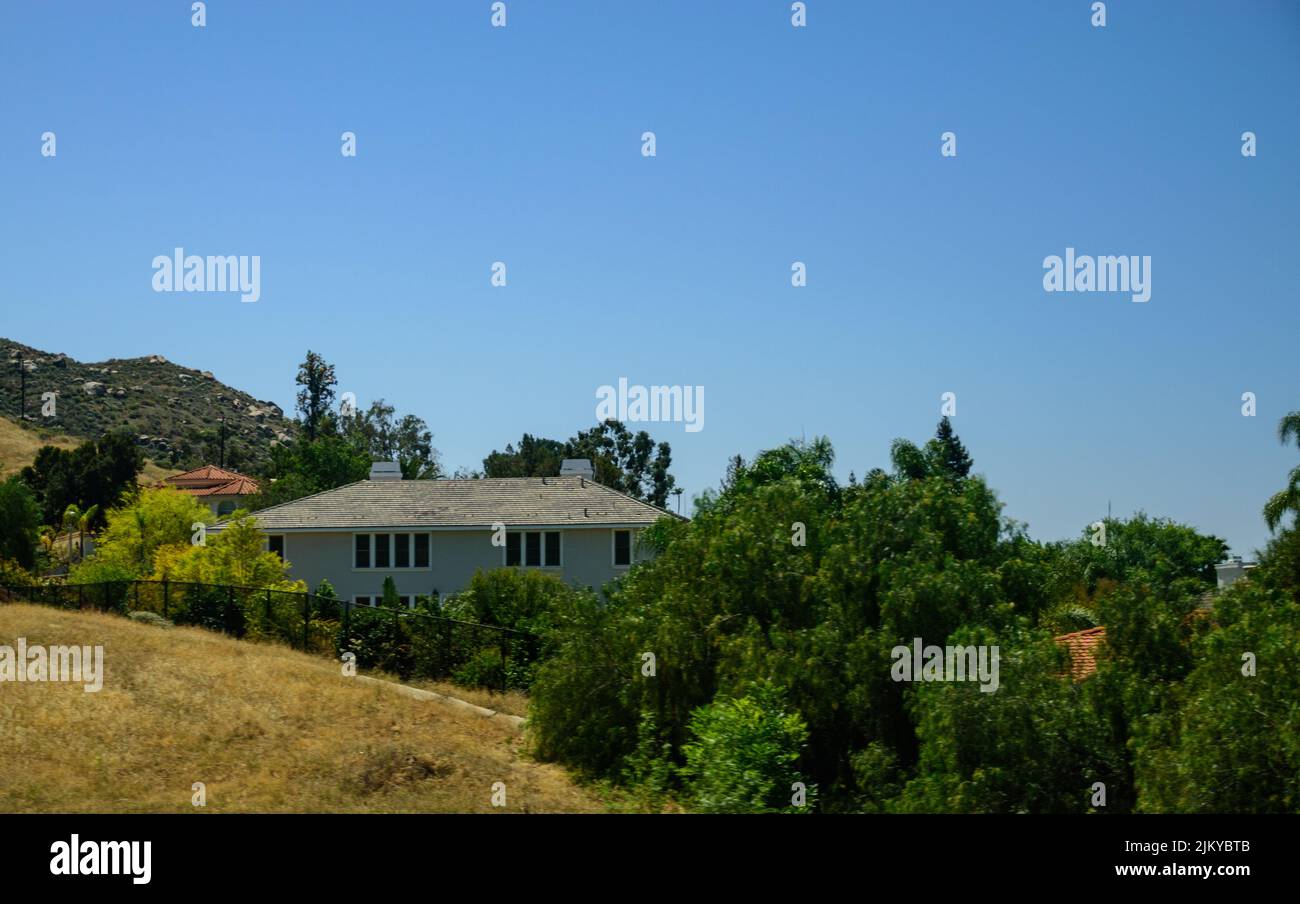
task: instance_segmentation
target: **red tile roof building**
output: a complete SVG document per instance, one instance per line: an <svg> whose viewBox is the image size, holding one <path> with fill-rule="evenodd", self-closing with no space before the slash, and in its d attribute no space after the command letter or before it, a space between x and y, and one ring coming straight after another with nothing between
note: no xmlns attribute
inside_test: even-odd
<svg viewBox="0 0 1300 904"><path fill-rule="evenodd" d="M223 515L235 510L245 498L258 492L259 486L255 480L244 475L212 465L208 465L180 474L166 478L157 486L174 488L189 495L199 497L212 508L214 514Z"/></svg>
<svg viewBox="0 0 1300 904"><path fill-rule="evenodd" d="M1070 672L1072 679L1077 681L1090 676L1096 671L1096 658L1098 646L1105 642L1106 632L1104 625L1055 637L1054 640L1059 644L1066 647L1070 657Z"/></svg>

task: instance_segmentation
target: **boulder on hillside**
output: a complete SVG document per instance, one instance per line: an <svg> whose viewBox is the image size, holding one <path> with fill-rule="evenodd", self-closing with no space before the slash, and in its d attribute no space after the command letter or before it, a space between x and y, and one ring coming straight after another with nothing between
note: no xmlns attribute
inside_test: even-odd
<svg viewBox="0 0 1300 904"><path fill-rule="evenodd" d="M105 395L107 391L107 387L102 382L92 381L86 381L82 387L86 394L97 397Z"/></svg>

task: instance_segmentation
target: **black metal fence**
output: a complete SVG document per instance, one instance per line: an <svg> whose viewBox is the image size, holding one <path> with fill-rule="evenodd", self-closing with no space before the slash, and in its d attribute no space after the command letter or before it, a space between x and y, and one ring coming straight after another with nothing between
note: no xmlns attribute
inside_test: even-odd
<svg viewBox="0 0 1300 904"><path fill-rule="evenodd" d="M238 586L166 581L138 580L84 584L67 583L1 587L0 600L30 602L72 609L90 609L127 615L140 612L152 613L179 625L196 625L245 639L278 641L304 651L333 656L352 654L358 667L386 670L406 680L424 678L502 690L527 687L542 649L539 636L501 626L450 618L429 610L363 606L310 593Z"/></svg>

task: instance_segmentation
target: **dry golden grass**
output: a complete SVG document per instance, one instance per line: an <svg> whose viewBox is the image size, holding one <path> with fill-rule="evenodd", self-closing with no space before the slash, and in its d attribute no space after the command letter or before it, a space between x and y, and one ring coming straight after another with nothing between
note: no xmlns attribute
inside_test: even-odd
<svg viewBox="0 0 1300 904"><path fill-rule="evenodd" d="M604 808L593 792L576 786L561 768L529 761L522 753L519 732L501 719L486 719L447 704L410 699L388 688L344 678L334 663L277 646L241 642L199 629L152 627L115 616L5 603L0 606L0 643L103 645L105 674L102 691L87 694L79 683L0 683L0 812L189 812L194 782L206 783L208 812L598 812ZM507 807L491 807L492 785L505 782Z"/></svg>
<svg viewBox="0 0 1300 904"><path fill-rule="evenodd" d="M53 445L60 448L71 449L79 445L84 440L61 434L55 434L35 428L23 429L19 424L7 417L0 417L0 480L9 477L32 463L38 450L45 445ZM31 403L29 398L29 412Z"/></svg>
<svg viewBox="0 0 1300 904"><path fill-rule="evenodd" d="M7 417L0 417L0 480L7 478L33 462L37 452L42 446L51 445L65 449L73 449L85 442L84 438L55 433L37 427L21 428L17 422ZM151 485L182 471L161 466L147 458L143 469L137 477L137 482L142 485Z"/></svg>
<svg viewBox="0 0 1300 904"><path fill-rule="evenodd" d="M180 470L161 466L146 458L143 469L137 476L137 483L143 486L152 486L167 477L182 473Z"/></svg>
<svg viewBox="0 0 1300 904"><path fill-rule="evenodd" d="M422 680L408 682L411 686L458 698L501 713L527 718L528 697L524 694L514 690L503 693L482 689L468 688L445 682ZM389 675L389 680L396 680Z"/></svg>

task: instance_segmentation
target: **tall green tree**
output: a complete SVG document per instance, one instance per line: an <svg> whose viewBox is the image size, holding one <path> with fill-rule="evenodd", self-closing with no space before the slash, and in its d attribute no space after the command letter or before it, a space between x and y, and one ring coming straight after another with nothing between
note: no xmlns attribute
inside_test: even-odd
<svg viewBox="0 0 1300 904"><path fill-rule="evenodd" d="M331 430L331 411L335 397L335 387L337 383L334 366L326 362L318 353L308 350L305 360L300 364L295 381L301 388L297 394L297 406L306 439L312 441Z"/></svg>
<svg viewBox="0 0 1300 904"><path fill-rule="evenodd" d="M432 436L425 421L414 415L408 414L398 418L394 406L386 403L384 399L377 399L368 408L343 421L345 431L357 447L366 451L376 461L398 461L404 479L435 479L443 476L438 451L432 446Z"/></svg>

